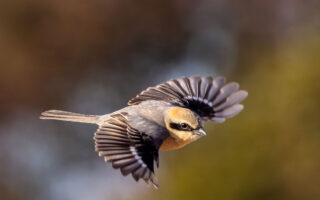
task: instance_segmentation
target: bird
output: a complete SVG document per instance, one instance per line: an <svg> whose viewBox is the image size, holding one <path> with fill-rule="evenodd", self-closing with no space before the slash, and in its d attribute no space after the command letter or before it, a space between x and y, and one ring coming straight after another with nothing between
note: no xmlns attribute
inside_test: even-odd
<svg viewBox="0 0 320 200"><path fill-rule="evenodd" d="M248 92L244 90L239 90L239 84L235 82L226 83L225 77L199 76L184 77L179 78L169 80L152 87L148 87L128 102L128 106L109 114L101 115L93 115L81 114L58 110L49 110L41 113L40 119L51 120L58 120L94 124L98 125L98 129L94 134L95 150L107 163L111 163L113 168L120 169L123 176L131 175L135 181L143 180L148 184L157 189L159 188L158 178L155 176L154 163L159 168L159 151L175 150L183 147L207 135L203 127L205 122L210 121L221 123L227 119L236 115L245 107L239 103L247 97Z"/></svg>

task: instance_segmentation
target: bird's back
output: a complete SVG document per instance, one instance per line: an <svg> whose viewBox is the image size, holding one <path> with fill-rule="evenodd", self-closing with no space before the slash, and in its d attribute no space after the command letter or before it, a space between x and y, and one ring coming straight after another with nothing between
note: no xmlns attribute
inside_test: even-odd
<svg viewBox="0 0 320 200"><path fill-rule="evenodd" d="M108 116L115 114L121 113L126 115L128 122L128 124L142 133L150 136L155 139L155 144L159 145L169 136L169 132L165 127L164 116L165 112L172 106L172 104L162 101L149 100L151 101L146 101L138 105L128 106L109 115Z"/></svg>

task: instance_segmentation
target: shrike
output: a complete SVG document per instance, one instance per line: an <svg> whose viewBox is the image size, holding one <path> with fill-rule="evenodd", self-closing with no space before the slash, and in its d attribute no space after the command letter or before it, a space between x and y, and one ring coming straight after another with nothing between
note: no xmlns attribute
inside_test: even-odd
<svg viewBox="0 0 320 200"><path fill-rule="evenodd" d="M177 79L173 79L155 86L148 88L129 101L128 106L109 114L103 115L88 115L56 110L52 110L46 111L41 114L41 119L47 119L96 124L99 126L98 130L94 133L95 149L106 162L110 162L114 168L119 169L124 176L131 174L136 181L143 179L146 183L151 184L158 189L158 181L154 174L154 161L159 168L159 150L172 150L180 148L206 135L203 129L203 122L210 120L219 123L224 122L226 118L233 117L243 109L243 105L239 104L242 100L246 98L248 93L243 90L239 90L239 84L232 82L225 85L225 77L219 77L215 78L194 76L192 77L182 77Z"/></svg>

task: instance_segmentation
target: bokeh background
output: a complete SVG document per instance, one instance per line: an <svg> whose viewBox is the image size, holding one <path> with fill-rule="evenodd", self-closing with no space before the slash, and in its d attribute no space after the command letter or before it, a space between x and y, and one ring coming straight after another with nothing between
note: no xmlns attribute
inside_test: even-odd
<svg viewBox="0 0 320 200"><path fill-rule="evenodd" d="M276 200L320 200L320 82L320 2L316 0L263 0L259 1L245 0L205 0L193 1L171 0L152 1L144 0L68 0L1 0L0 8L0 200L52 200L61 199L66 200L161 199ZM38 120L41 111L54 108L89 114L105 114L125 106L128 100L145 87L176 77L194 75L224 75L230 80L240 82L241 88L249 91L249 97L244 101L245 108L242 113L222 124L209 123L206 127L208 136L180 150L161 153L160 167L156 172L160 180L160 190L156 191L141 182L137 184L129 177L124 177L96 155L92 138L97 127L90 125Z"/></svg>

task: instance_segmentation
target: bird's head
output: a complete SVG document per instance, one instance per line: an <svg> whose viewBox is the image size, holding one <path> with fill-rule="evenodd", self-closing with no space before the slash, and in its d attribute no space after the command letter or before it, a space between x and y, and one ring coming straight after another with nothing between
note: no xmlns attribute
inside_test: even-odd
<svg viewBox="0 0 320 200"><path fill-rule="evenodd" d="M178 140L182 140L184 141L191 140L195 140L201 137L206 135L206 134L203 129L202 129L200 120L198 115L191 110L186 108L180 107L176 106L178 107L173 107L169 108L165 115L165 124L172 137Z"/></svg>

